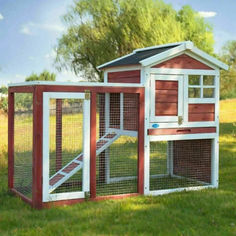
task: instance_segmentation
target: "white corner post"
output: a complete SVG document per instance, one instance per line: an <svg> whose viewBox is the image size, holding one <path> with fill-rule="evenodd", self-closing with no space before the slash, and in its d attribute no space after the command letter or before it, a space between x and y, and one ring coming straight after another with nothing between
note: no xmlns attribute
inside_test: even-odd
<svg viewBox="0 0 236 236"><path fill-rule="evenodd" d="M149 123L149 119L150 109L149 110L150 105L148 101L150 101L150 69L146 67L145 66L142 70L142 73L141 73L144 77L144 78L140 80L143 81L145 85L145 111L144 134L144 195L145 195L149 194L149 190L150 190L149 186L150 176L150 142L148 134Z"/></svg>

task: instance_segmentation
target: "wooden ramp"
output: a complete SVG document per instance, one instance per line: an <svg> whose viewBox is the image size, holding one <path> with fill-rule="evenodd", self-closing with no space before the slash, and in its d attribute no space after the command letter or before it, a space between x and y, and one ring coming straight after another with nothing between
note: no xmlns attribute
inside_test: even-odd
<svg viewBox="0 0 236 236"><path fill-rule="evenodd" d="M83 165L83 153L81 153L77 156L71 161L52 176L50 177L49 182L49 193L53 192L55 189L61 185L77 172L82 169ZM98 140L96 144L96 155L98 155L106 149L116 140L120 137L120 134L118 134L114 132L111 132L107 133Z"/></svg>

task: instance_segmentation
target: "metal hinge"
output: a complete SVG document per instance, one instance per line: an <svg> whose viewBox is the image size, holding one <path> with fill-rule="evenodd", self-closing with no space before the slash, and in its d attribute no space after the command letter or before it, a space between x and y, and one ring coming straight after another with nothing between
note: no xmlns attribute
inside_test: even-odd
<svg viewBox="0 0 236 236"><path fill-rule="evenodd" d="M183 121L183 117L182 116L178 116L178 125L182 125Z"/></svg>
<svg viewBox="0 0 236 236"><path fill-rule="evenodd" d="M90 91L89 90L85 90L85 100L90 100Z"/></svg>

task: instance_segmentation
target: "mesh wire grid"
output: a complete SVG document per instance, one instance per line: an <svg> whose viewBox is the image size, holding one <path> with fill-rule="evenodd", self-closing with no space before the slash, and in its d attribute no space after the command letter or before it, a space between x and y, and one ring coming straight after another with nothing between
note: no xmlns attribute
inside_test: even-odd
<svg viewBox="0 0 236 236"><path fill-rule="evenodd" d="M14 108L15 106L14 117L14 188L19 192L29 198L32 198L32 158L33 136L33 111L32 107L33 103L33 94L29 93L15 93Z"/></svg>
<svg viewBox="0 0 236 236"><path fill-rule="evenodd" d="M68 177L73 169L79 167L77 172L69 178L63 179L63 183L55 189L52 193L62 193L67 192L82 191L82 173L83 169L79 162L73 162L69 167L65 168L66 165L77 157L80 158L83 151L82 144L83 146L83 100L79 99L50 99L50 158L49 170L50 174L50 185L54 185L58 181L62 179L63 175ZM82 162L82 159L79 160ZM60 172L63 171L63 174Z"/></svg>
<svg viewBox="0 0 236 236"><path fill-rule="evenodd" d="M107 147L96 159L96 190L97 196L112 195L118 194L135 193L137 192L137 176L138 154L138 140L136 136L131 136L124 131L136 131L137 136L138 119L138 95L134 94L129 94L111 93L109 94L99 94L97 97L97 113L98 118L97 131L97 152L99 148L99 142L102 140L104 136L110 138L105 139Z"/></svg>
<svg viewBox="0 0 236 236"><path fill-rule="evenodd" d="M200 140L192 140L170 141L166 141L150 142L150 190L172 189L177 188L209 185L211 182L211 144L212 140L208 139L204 139Z"/></svg>

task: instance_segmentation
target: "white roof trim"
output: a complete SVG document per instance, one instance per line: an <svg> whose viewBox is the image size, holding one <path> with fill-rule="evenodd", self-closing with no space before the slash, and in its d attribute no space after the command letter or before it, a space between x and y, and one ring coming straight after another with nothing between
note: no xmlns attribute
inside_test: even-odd
<svg viewBox="0 0 236 236"><path fill-rule="evenodd" d="M189 51L214 65L225 70L228 70L229 66L215 58L206 53L199 49L195 47L193 43L189 41L186 41L178 46L169 50L153 56L140 61L140 62L142 65L143 66L150 66L150 65L166 59L167 60L168 58L177 54L186 51L184 50L189 50Z"/></svg>
<svg viewBox="0 0 236 236"><path fill-rule="evenodd" d="M159 48L171 46L175 46L176 45L177 46L173 48L153 56L140 61L138 62L143 66L150 66L150 65L155 63L159 63L159 61L167 60L170 57L174 56L179 53L183 52L186 50L188 50L193 53L205 60L218 67L222 69L227 70L229 69L229 66L215 58L195 47L194 48L194 44L190 41L185 41L183 42L179 42L167 44L156 46L139 49L134 50L132 53L108 62L101 65L96 68L101 69L99 68L103 67L119 60L135 54L137 52L142 51Z"/></svg>
<svg viewBox="0 0 236 236"><path fill-rule="evenodd" d="M111 83L93 82L69 82L45 81L31 81L31 82L13 83L8 84L8 87L28 86L41 85L52 85L73 86L88 86L86 87L92 86L111 87L143 87L143 85L139 83L127 84L129 83Z"/></svg>
<svg viewBox="0 0 236 236"><path fill-rule="evenodd" d="M216 65L216 66L225 70L228 70L229 68L230 67L226 64L220 61L214 57L213 57L201 50L196 47L194 47L191 49L191 53L192 52L202 58L214 65Z"/></svg>
<svg viewBox="0 0 236 236"><path fill-rule="evenodd" d="M181 44L183 44L191 41L184 41L182 42L178 42L166 44L154 46L143 48L137 49L132 52L136 52L143 51L154 49L166 47L173 46L177 46Z"/></svg>
<svg viewBox="0 0 236 236"><path fill-rule="evenodd" d="M131 53L121 57L115 59L111 61L110 61L98 66L97 69L99 69L105 66L122 59L135 54L136 52L149 50L151 49L155 49L164 47L173 46L177 45L191 43L192 45L192 42L188 41L184 41L182 42L178 42L166 44L160 45L149 47L137 49L135 50Z"/></svg>
<svg viewBox="0 0 236 236"><path fill-rule="evenodd" d="M110 61L98 66L97 69L99 69L105 66L117 61L121 59L125 58L134 54L136 53L133 52L131 53L126 55L115 59L111 61Z"/></svg>
<svg viewBox="0 0 236 236"><path fill-rule="evenodd" d="M153 56L140 61L140 62L142 65L143 66L148 66L152 64L157 63L162 60L165 59L166 59L172 56L185 50L186 49L185 44L182 44L178 46L169 50Z"/></svg>

